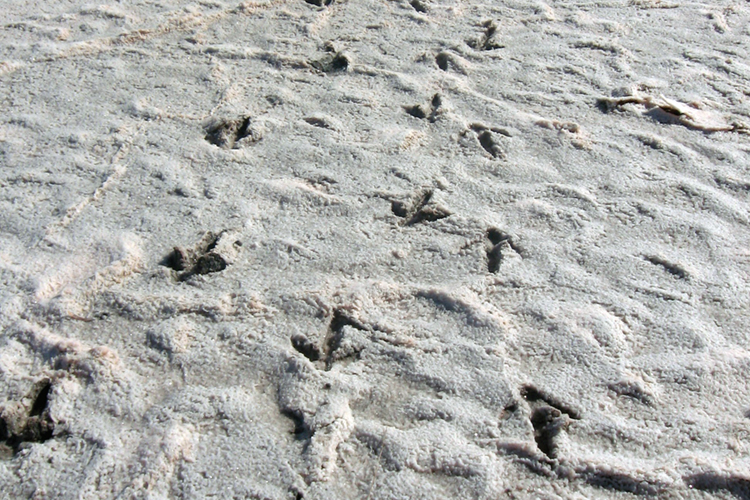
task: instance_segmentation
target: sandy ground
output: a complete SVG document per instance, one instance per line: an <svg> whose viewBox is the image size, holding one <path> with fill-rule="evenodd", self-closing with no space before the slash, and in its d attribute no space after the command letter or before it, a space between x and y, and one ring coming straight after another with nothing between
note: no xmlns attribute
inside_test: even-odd
<svg viewBox="0 0 750 500"><path fill-rule="evenodd" d="M750 5L747 1L609 0L593 1L347 0L315 6L302 0L77 2L1 0L0 5L0 435L0 497L11 499L192 499L721 498L750 499L750 229Z"/></svg>

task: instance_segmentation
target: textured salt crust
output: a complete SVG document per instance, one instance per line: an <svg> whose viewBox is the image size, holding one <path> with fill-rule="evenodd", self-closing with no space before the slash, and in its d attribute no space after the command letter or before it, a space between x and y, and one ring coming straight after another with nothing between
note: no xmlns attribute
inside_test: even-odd
<svg viewBox="0 0 750 500"><path fill-rule="evenodd" d="M750 141L750 3L723 1L701 4L646 0L598 2L312 1L171 1L104 4L0 1L0 75L3 113L0 119L0 434L0 490L3 498L616 498L746 498L750 495L748 357Z"/></svg>

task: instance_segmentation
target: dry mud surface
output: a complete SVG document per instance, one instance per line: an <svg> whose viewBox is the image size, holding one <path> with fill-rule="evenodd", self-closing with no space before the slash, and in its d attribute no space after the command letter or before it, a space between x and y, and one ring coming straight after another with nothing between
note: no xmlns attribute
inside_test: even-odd
<svg viewBox="0 0 750 500"><path fill-rule="evenodd" d="M68 499L251 499L750 498L750 230L750 5L749 1L605 0L598 1L340 0L74 2L1 0L0 7L0 482L1 498Z"/></svg>

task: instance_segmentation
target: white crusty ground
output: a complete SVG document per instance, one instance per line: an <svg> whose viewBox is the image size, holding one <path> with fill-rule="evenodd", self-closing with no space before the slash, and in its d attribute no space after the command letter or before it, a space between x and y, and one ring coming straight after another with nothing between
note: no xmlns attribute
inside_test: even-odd
<svg viewBox="0 0 750 500"><path fill-rule="evenodd" d="M750 3L743 1L596 0L592 1L344 0L317 7L302 0L238 1L1 1L0 18L0 414L6 427L35 415L55 425L53 437L38 443L10 438L0 453L0 489L2 498L67 499L128 498L245 499L665 498L669 499L750 498L750 289ZM221 238L215 250L227 268L211 274L178 273L163 264L175 246L202 256L207 231ZM208 128L231 122L221 148L206 140ZM46 379L50 385L47 401L37 396Z"/></svg>

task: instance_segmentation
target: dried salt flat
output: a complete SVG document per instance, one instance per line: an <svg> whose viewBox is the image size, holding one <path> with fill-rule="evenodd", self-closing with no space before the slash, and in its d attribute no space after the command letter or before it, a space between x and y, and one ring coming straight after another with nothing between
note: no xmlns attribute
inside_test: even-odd
<svg viewBox="0 0 750 500"><path fill-rule="evenodd" d="M750 4L726 0L701 5L650 0L601 2L434 0L297 0L106 3L0 1L0 277L0 490L2 498L680 498L747 498L750 489L748 283L750 272L748 103Z"/></svg>

